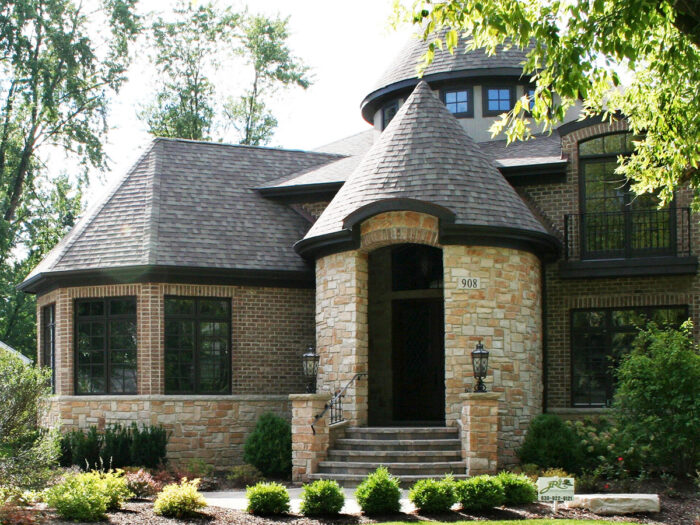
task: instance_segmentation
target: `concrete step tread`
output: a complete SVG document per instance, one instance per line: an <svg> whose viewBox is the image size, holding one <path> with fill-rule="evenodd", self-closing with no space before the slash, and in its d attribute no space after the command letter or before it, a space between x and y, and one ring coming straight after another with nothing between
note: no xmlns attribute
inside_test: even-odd
<svg viewBox="0 0 700 525"><path fill-rule="evenodd" d="M410 457L433 456L448 456L461 455L461 450L404 450L400 449L394 450L346 450L330 449L329 454L341 456L356 456L360 455L371 456L375 456L379 458L386 456L403 456Z"/></svg>
<svg viewBox="0 0 700 525"><path fill-rule="evenodd" d="M367 474L350 474L328 473L315 473L309 474L309 478L313 480L318 479L335 480L342 484L344 482L356 483L358 484L366 478ZM409 475L393 474L393 476L399 479L402 485L408 485L422 479L442 479L445 474L435 475L427 475L413 474ZM467 479L469 476L465 474L450 474L456 480L463 479Z"/></svg>
<svg viewBox="0 0 700 525"><path fill-rule="evenodd" d="M319 467L331 467L360 468L375 469L380 465L386 466L390 470L393 468L419 469L436 468L446 468L455 467L462 468L466 467L466 461L432 462L371 462L334 461L323 461L319 463Z"/></svg>
<svg viewBox="0 0 700 525"><path fill-rule="evenodd" d="M385 446L389 444L394 444L399 446L404 445L427 444L450 445L457 447L461 447L461 441L458 439L391 439L381 439L377 440L353 438L340 438L336 440L336 444L349 444L358 445L362 444L367 446L380 445Z"/></svg>
<svg viewBox="0 0 700 525"><path fill-rule="evenodd" d="M454 427L347 427L345 432L361 432L378 434L391 433L423 433L428 434L432 433L439 434L457 434L458 429Z"/></svg>

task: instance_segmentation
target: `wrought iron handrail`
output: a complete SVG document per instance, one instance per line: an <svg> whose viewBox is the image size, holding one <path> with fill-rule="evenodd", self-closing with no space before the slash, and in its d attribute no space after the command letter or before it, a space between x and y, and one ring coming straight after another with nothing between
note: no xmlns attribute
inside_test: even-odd
<svg viewBox="0 0 700 525"><path fill-rule="evenodd" d="M662 210L628 210L617 212L600 212L564 215L565 259L570 260L580 260L643 257L662 255L681 256L692 255L692 224L690 218L690 209L686 207L678 207Z"/></svg>
<svg viewBox="0 0 700 525"><path fill-rule="evenodd" d="M357 380L363 376L367 376L367 373L356 373L347 383L343 388L335 392L331 399L324 405L324 409L319 414L315 416L314 421L311 425L312 432L315 436L315 425L330 409L331 413L330 424L335 424L344 421L344 418L342 406L342 399L350 386Z"/></svg>

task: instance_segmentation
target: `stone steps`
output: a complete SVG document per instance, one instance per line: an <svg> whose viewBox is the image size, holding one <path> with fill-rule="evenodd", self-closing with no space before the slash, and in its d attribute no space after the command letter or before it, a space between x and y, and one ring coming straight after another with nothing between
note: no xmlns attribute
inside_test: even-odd
<svg viewBox="0 0 700 525"><path fill-rule="evenodd" d="M327 460L319 463L318 472L309 476L313 479L332 479L347 487L356 486L369 474L381 465L386 466L390 473L398 477L405 488L420 479L438 478L451 473L456 479L465 478L466 464L462 458L461 443L457 428L433 427L350 427L345 430L345 436L335 441L335 445L328 453Z"/></svg>

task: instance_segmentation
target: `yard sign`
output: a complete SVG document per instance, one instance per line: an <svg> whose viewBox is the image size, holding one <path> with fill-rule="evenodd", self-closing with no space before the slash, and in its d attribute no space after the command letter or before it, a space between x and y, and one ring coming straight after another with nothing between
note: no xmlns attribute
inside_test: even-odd
<svg viewBox="0 0 700 525"><path fill-rule="evenodd" d="M574 478L548 477L540 477L537 479L538 501L553 503L555 512L559 503L564 502L573 501L574 497Z"/></svg>

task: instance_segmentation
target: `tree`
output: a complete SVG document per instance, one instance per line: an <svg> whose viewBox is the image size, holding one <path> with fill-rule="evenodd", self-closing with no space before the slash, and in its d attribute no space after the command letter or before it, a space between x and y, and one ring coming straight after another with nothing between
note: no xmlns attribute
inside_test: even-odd
<svg viewBox="0 0 700 525"><path fill-rule="evenodd" d="M162 80L154 101L141 112L140 117L146 121L149 127L149 132L157 136L197 140L208 139L215 118L214 99L215 89L209 77L218 67L218 56L226 49L231 47L235 29L240 16L229 9L218 10L210 3L196 7L190 2L175 7L176 20L167 21L160 17L150 26L155 52L154 63Z"/></svg>
<svg viewBox="0 0 700 525"><path fill-rule="evenodd" d="M426 57L428 63L432 60L435 50L444 46L453 53L462 34L468 38L467 49L483 48L492 54L500 44L529 50L523 71L535 81L534 108L529 112L529 100L525 97L491 129L495 133L505 130L509 140L528 138L533 127L529 117L549 130L564 117L566 109L581 99L584 116L601 115L608 119L626 117L632 132L639 136L634 154L620 163L619 172L634 181L633 189L639 194L659 190L662 204L671 199L675 189L688 181L696 191L695 205L699 205L700 177L698 166L700 155L700 17L696 2L680 0L573 0L568 2L541 0L451 0L444 2L418 0L409 9L397 7L398 16L420 26L422 37L431 41ZM618 89L627 76L625 90Z"/></svg>
<svg viewBox="0 0 700 525"><path fill-rule="evenodd" d="M64 150L82 165L84 172L75 174L72 180L86 181L88 167L103 169L106 164L102 143L106 130L105 120L110 96L122 85L129 62L129 45L139 30L139 21L134 12L135 0L104 0L88 12L83 5L70 0L19 0L0 4L0 146L0 286L4 292L0 307L0 337L29 355L34 353L36 345L27 342L35 328L25 320L34 318L33 300L19 295L13 288L57 240L74 218L58 209L46 214L46 207L56 203L60 193L68 195L68 178L55 186L44 176L43 152L53 147ZM75 201L63 201L75 214Z"/></svg>
<svg viewBox="0 0 700 525"><path fill-rule="evenodd" d="M258 15L245 18L242 39L243 47L241 51L248 65L252 67L253 79L250 88L237 99L231 98L227 101L224 112L225 116L239 133L239 143L249 145L263 145L269 143L278 122L266 105L266 101L278 87L288 87L296 84L306 90L311 83L307 76L308 68L298 59L293 57L287 43L288 35L288 19L270 18Z"/></svg>

